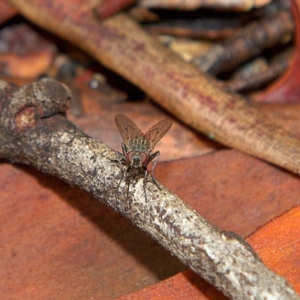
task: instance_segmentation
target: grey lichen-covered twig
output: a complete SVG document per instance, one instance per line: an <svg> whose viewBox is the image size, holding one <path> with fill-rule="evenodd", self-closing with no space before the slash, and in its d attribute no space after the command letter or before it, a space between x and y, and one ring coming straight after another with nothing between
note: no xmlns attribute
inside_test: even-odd
<svg viewBox="0 0 300 300"><path fill-rule="evenodd" d="M91 138L80 131L66 119L65 114L71 96L68 89L64 86L51 79L44 79L40 81L20 88L4 82L0 82L1 97L0 102L0 157L11 161L30 165L46 173L51 174L71 184L76 185L90 193L113 209L121 213L128 218L137 226L146 232L190 268L232 299L300 299L293 289L283 278L269 270L258 257L247 243L234 234L219 230L188 206L175 195L163 186L159 189L151 180L147 184L147 199L144 194L143 177L137 176L131 179L128 197L124 190L127 186L125 180L119 184L123 172L116 160L115 151L102 143Z"/></svg>

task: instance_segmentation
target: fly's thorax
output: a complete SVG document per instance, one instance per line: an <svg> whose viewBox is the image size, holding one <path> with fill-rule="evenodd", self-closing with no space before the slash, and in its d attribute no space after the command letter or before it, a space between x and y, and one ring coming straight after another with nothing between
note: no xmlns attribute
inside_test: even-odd
<svg viewBox="0 0 300 300"><path fill-rule="evenodd" d="M127 160L127 164L130 165L131 168L142 168L142 167L147 165L148 159L148 155L144 152L134 151L130 151L132 152L128 152L126 158Z"/></svg>
<svg viewBox="0 0 300 300"><path fill-rule="evenodd" d="M150 155L152 150L152 146L149 140L148 140L143 136L139 136L130 140L126 145L127 151L129 152L134 151L139 152L143 152L147 155L149 156Z"/></svg>

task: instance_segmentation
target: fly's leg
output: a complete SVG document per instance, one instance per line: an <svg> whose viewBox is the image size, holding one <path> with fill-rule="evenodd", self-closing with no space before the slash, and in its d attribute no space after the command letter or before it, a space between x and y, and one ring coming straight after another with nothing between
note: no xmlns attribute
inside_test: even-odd
<svg viewBox="0 0 300 300"><path fill-rule="evenodd" d="M128 150L127 149L125 144L123 142L122 144L122 150L123 154L122 157L124 162L126 163L127 159L126 158ZM121 180L119 184L119 186L121 182L129 171L130 171L130 165L126 170L122 164L123 170L123 175ZM126 199L128 199L130 183L128 180L127 187L127 192Z"/></svg>
<svg viewBox="0 0 300 300"><path fill-rule="evenodd" d="M153 160L153 162L150 172L149 172L151 176L153 183L161 190L157 180L155 179L154 174L154 170L158 162L160 155L160 151L157 151L151 155L148 160L148 164L149 163Z"/></svg>
<svg viewBox="0 0 300 300"><path fill-rule="evenodd" d="M126 162L127 151L128 152L125 144L123 142L121 146L122 146L122 148L123 156Z"/></svg>
<svg viewBox="0 0 300 300"><path fill-rule="evenodd" d="M160 191L161 189L159 185L157 180L155 179L154 174L154 170L156 166L160 156L160 152L158 151L157 151L151 155L148 160L147 165L152 161L153 161L153 163L150 172L148 172L147 167L146 165L145 170L144 183L144 187L145 199L147 203L147 196L146 189L147 177L149 173L153 182L158 188Z"/></svg>
<svg viewBox="0 0 300 300"><path fill-rule="evenodd" d="M148 172L146 166L145 168L145 177L144 175L143 185L145 197L145 201L147 202L148 201L147 198L147 193L146 188L147 178Z"/></svg>
<svg viewBox="0 0 300 300"><path fill-rule="evenodd" d="M117 188L119 188L123 180L127 178L127 175L130 170L130 166L126 168L124 165L127 161L126 159L127 149L125 144L123 142L122 145L122 152L124 153L121 153L117 151L115 151L116 156L116 160L118 163L122 172L122 176L121 180L120 180ZM126 182L127 184L126 199L128 198L129 192L130 182Z"/></svg>
<svg viewBox="0 0 300 300"><path fill-rule="evenodd" d="M116 159L117 163L118 161L119 166L122 171L122 177L119 183L117 188L119 188L119 187L121 183L124 179L126 173L126 169L123 164L125 161L126 163L126 157L121 153L117 151L115 151Z"/></svg>
<svg viewBox="0 0 300 300"><path fill-rule="evenodd" d="M122 170L122 177L118 185L118 189L123 180L124 180L126 172L128 172L128 169L125 168L124 165L126 162L126 157L127 151L126 146L123 142L122 145L122 152L124 153L121 153L117 151L115 151L116 159L119 165L121 170Z"/></svg>
<svg viewBox="0 0 300 300"><path fill-rule="evenodd" d="M154 175L154 170L156 166L160 156L160 151L157 151L151 155L148 160L148 162L147 164L149 164L153 159L154 161L150 171L151 174Z"/></svg>

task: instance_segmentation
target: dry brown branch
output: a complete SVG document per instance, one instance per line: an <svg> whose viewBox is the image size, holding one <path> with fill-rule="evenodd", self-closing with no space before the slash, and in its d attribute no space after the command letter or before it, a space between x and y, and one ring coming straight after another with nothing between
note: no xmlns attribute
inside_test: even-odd
<svg viewBox="0 0 300 300"><path fill-rule="evenodd" d="M144 193L143 176L138 176L131 182L128 197L124 194L125 182L119 186L122 171L116 160L115 152L104 144L87 136L66 120L64 113L70 100L70 94L68 89L55 81L50 79L44 79L38 82L19 88L1 81L0 86L1 95L0 102L0 157L11 161L30 165L44 172L58 177L72 185L76 185L89 192L104 203L128 218L137 226L146 232L185 264L232 299L299 299L296 293L284 279L270 271L257 256L249 245L235 234L218 230L194 210L190 208L174 194L161 185L161 191L151 180L147 184L147 199Z"/></svg>
<svg viewBox="0 0 300 300"><path fill-rule="evenodd" d="M272 46L285 37L291 36L295 25L290 11L282 11L277 14L260 22L255 22L251 23L237 32L236 34L224 42L213 46L207 54L194 59L194 64L203 70L211 74L218 74L225 71L230 71L240 64L261 53L263 50Z"/></svg>
<svg viewBox="0 0 300 300"><path fill-rule="evenodd" d="M99 4L94 10L97 16L102 20L113 15L114 14L128 7L136 2L136 0L105 0Z"/></svg>
<svg viewBox="0 0 300 300"><path fill-rule="evenodd" d="M173 9L182 9L191 10L196 9L201 7L219 9L238 10L242 11L246 11L251 9L255 7L260 7L267 4L272 0L237 0L186 0L185 1L179 0L141 0L140 5L148 7L159 7Z"/></svg>
<svg viewBox="0 0 300 300"><path fill-rule="evenodd" d="M237 71L231 79L225 82L227 88L231 91L236 91L249 90L259 88L264 85L269 83L276 78L278 78L287 68L289 64L293 49L289 48L273 58L268 65L266 60L259 58L250 63L245 65L244 67Z"/></svg>

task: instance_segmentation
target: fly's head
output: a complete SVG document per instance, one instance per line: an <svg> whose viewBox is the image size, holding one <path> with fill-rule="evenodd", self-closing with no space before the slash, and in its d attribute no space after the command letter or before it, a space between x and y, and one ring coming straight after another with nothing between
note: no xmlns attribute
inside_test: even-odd
<svg viewBox="0 0 300 300"><path fill-rule="evenodd" d="M131 166L130 167L135 169L142 168L146 166L148 161L148 156L145 152L133 151L129 151L126 156L127 164Z"/></svg>

